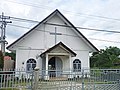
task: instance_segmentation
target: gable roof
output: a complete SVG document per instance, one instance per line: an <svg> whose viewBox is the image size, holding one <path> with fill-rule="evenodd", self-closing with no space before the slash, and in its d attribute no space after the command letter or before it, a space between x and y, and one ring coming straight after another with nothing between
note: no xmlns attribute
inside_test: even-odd
<svg viewBox="0 0 120 90"><path fill-rule="evenodd" d="M23 38L31 32L40 25L44 23L46 23L47 20L53 16L58 13L58 14L62 16L62 18L64 18L72 27L73 28L78 32L81 37L82 35L82 39L85 41L86 41L87 44L92 48L93 48L94 51L99 51L86 37L71 23L58 9L57 9L53 12L39 23L34 27L26 33L19 38L7 47L8 50L11 46L12 46Z"/></svg>
<svg viewBox="0 0 120 90"><path fill-rule="evenodd" d="M61 47L62 47L70 53L71 53L72 56L76 56L77 54L74 52L64 44L61 42L59 42L59 43L50 48L44 52L40 55L41 57L45 54L48 53L56 48L60 46Z"/></svg>

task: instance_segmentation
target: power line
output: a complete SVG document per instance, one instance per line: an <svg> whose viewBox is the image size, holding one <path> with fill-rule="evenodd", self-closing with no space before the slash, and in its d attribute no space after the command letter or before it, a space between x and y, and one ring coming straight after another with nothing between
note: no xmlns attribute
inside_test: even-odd
<svg viewBox="0 0 120 90"><path fill-rule="evenodd" d="M95 29L91 28L79 27L78 26L76 27L75 28L88 30L97 31L105 32L116 33L120 33L119 31L114 31L102 29ZM28 21L32 22L39 23L39 21L37 21L25 19L13 17L10 18L12 18L20 20ZM62 25L49 23L45 23L47 24L57 26L68 27L73 28L72 26Z"/></svg>
<svg viewBox="0 0 120 90"><path fill-rule="evenodd" d="M101 39L90 38L88 39L94 40L107 42L119 43L120 43L119 41L113 41L109 40Z"/></svg>
<svg viewBox="0 0 120 90"><path fill-rule="evenodd" d="M102 29L98 29L90 28L80 27L79 26L75 27L75 28L89 30L96 31L105 32L116 33L120 33L119 31L114 31ZM39 23L39 21L32 20L19 18L15 17L9 17L11 18L19 20L29 21L30 22ZM49 23L47 23L45 24L57 26L68 27L73 28L72 26L62 25Z"/></svg>
<svg viewBox="0 0 120 90"><path fill-rule="evenodd" d="M104 32L116 33L120 33L119 31L112 31L101 29L96 29L90 28L78 27L74 27L80 29L91 30ZM72 26L62 25L49 23L44 23L46 24L56 26L68 27L73 28Z"/></svg>
<svg viewBox="0 0 120 90"><path fill-rule="evenodd" d="M5 1L13 3L21 4L22 5L34 7L38 8L47 9L53 9L52 7L48 7L46 8L42 6L44 5L40 5L38 6L39 5L34 5L30 3L26 3L28 4L19 2L9 0L5 0Z"/></svg>
<svg viewBox="0 0 120 90"><path fill-rule="evenodd" d="M114 41L101 39L89 38L88 39L100 41L109 42L116 43L120 43L119 41ZM64 34L62 33L61 35L69 36L74 37L82 38L84 37L75 36L77 35ZM26 27L25 27L17 25L9 24L9 25L22 28L30 29L32 28ZM40 29L35 29L33 30L44 32L50 33L52 32Z"/></svg>
<svg viewBox="0 0 120 90"><path fill-rule="evenodd" d="M32 20L20 18L14 17L9 17L12 19L20 21L21 20L22 21L24 21L27 22L25 21L35 23L39 23L39 21Z"/></svg>
<svg viewBox="0 0 120 90"><path fill-rule="evenodd" d="M27 29L31 29L32 28L28 27L17 25L13 24L9 24L7 25L18 27Z"/></svg>
<svg viewBox="0 0 120 90"><path fill-rule="evenodd" d="M69 13L72 13L77 15L85 15L85 16L96 17L96 18L108 19L108 20L120 21L120 19L116 19L116 18L109 18L109 17L105 17L105 16L91 15L91 14L85 14L85 13L75 13L75 12L71 12L71 11L64 10L62 9L62 11L64 11ZM31 4L30 3L28 4L28 3L26 4L27 3L15 2L16 1L4 0L8 2L17 3L18 4L26 5L26 6L32 6L32 7L36 7L37 8L47 9L48 10L48 9L51 9L51 10L54 9L53 7L45 6L43 4L42 6L38 6ZM44 8L47 7L47 8ZM44 6L44 7L43 6Z"/></svg>
<svg viewBox="0 0 120 90"><path fill-rule="evenodd" d="M116 33L120 33L119 31L111 31L103 29L95 29L91 28L79 27L75 27L75 28L88 30L97 31L105 32ZM15 17L11 17L9 18L14 19L18 21L21 20L26 22L27 21L28 22L39 23L39 21L32 20L20 18ZM72 28L71 26L62 25L56 24L48 23L46 24L57 26L69 27ZM0 16L1 16L1 15L0 14Z"/></svg>

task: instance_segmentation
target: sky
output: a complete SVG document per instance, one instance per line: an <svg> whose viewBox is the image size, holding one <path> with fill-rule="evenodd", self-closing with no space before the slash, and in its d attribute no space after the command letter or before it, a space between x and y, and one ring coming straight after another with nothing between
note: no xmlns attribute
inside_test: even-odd
<svg viewBox="0 0 120 90"><path fill-rule="evenodd" d="M0 16L4 11L4 15L7 16L25 19L36 21L40 21L39 22L42 20L55 10L58 9L74 26L79 27L89 28L96 29L112 31L120 31L120 0L0 0ZM99 49L103 49L110 46L117 46L119 49L120 47L120 33L107 32L103 32L91 30L83 29L79 29L81 33ZM7 23L6 32L6 39L8 43L6 46L10 45L13 42L29 30L36 25L37 25L38 22L27 21L13 18L12 18L9 20L6 21L12 21L12 23L8 24Z"/></svg>

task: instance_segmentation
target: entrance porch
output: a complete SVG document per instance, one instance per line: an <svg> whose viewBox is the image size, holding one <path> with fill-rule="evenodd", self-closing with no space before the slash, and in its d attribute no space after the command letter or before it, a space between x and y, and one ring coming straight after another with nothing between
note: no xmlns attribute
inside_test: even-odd
<svg viewBox="0 0 120 90"><path fill-rule="evenodd" d="M75 57L76 55L75 53L61 42L57 44L43 53L41 55L43 61L42 62L42 67L43 69L41 70L45 70L44 75L44 79L49 79L51 77L64 77L64 74L62 73L67 73L63 71L69 70L70 71L71 71L73 66L72 65L72 57ZM68 73L70 73L70 72L66 72Z"/></svg>

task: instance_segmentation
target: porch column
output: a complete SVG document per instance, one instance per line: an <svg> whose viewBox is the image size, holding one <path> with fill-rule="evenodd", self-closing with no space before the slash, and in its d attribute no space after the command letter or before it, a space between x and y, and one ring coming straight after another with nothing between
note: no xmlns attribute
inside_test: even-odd
<svg viewBox="0 0 120 90"><path fill-rule="evenodd" d="M72 71L72 64L71 55L69 55L69 67L70 65L69 69L69 73L68 78L73 78Z"/></svg>
<svg viewBox="0 0 120 90"><path fill-rule="evenodd" d="M48 75L48 54L46 52L46 75Z"/></svg>
<svg viewBox="0 0 120 90"><path fill-rule="evenodd" d="M48 54L46 52L46 63L45 67L46 67L44 79L47 80L49 80L48 69Z"/></svg>
<svg viewBox="0 0 120 90"><path fill-rule="evenodd" d="M69 68L70 72L72 69L72 64L71 55L69 55L69 62L70 66L69 64L70 68L69 66L70 70Z"/></svg>

